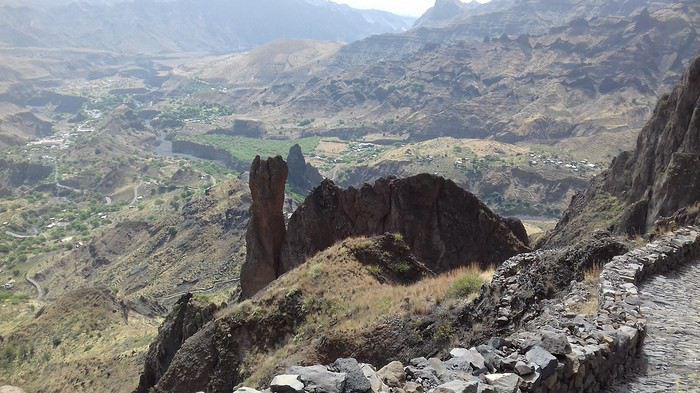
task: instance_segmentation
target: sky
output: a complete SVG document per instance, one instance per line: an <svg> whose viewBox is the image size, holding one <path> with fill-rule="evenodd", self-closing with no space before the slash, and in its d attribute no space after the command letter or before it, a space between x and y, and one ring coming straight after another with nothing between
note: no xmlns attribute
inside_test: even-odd
<svg viewBox="0 0 700 393"><path fill-rule="evenodd" d="M375 9L387 11L401 15L412 16L420 16L435 4L435 0L331 0L337 3L343 3L359 9ZM476 0L483 3L490 0Z"/></svg>

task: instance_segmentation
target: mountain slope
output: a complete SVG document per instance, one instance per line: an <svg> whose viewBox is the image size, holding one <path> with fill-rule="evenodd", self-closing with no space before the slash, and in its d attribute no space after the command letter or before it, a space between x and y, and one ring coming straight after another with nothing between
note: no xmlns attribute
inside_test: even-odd
<svg viewBox="0 0 700 393"><path fill-rule="evenodd" d="M76 2L52 6L12 5L0 5L0 45L16 47L75 47L107 50L126 53L211 52L228 52L246 50L264 43L280 39L308 39L347 42L357 40L373 34L403 31L410 27L411 20L385 12L356 10L349 7L328 2L313 2L302 0L209 0L205 1L179 0L165 2L153 0L140 1L124 1L113 4Z"/></svg>
<svg viewBox="0 0 700 393"><path fill-rule="evenodd" d="M595 226L633 235L645 233L654 228L658 219L671 216L681 218L680 224L690 223L697 215L697 207L700 202L700 174L697 170L700 166L700 58L697 58L690 66L683 79L670 95L661 97L653 115L638 137L636 151L622 153L613 162L608 170L594 181L588 189L573 199L571 205L547 242L548 245L556 245L571 241L588 232ZM591 218L604 216L605 220L591 220Z"/></svg>
<svg viewBox="0 0 700 393"><path fill-rule="evenodd" d="M638 13L644 9L654 11L678 3L672 0L624 0L620 1L592 0L493 0L482 4L475 1L464 3L458 0L436 0L436 4L417 21L415 26L424 28L451 27L455 37L468 38L479 40L489 36L532 34L544 34L551 28L572 22L577 19L589 19L599 17L623 17Z"/></svg>
<svg viewBox="0 0 700 393"><path fill-rule="evenodd" d="M280 71L274 80L231 82L229 90L236 94L222 94L220 98L247 115L277 125L292 112L317 121L305 133L337 132L346 137L376 132L407 133L420 140L441 136L489 138L510 142L525 140L553 141L565 138L640 129L648 117L658 94L672 86L690 61L700 50L697 29L700 24L700 3L687 1L651 12L641 12L631 17L580 19L538 36L499 36L480 42L459 38L460 28L420 29L403 34L375 36L343 47L334 55L289 72ZM227 78L202 72L202 76L221 81Z"/></svg>
<svg viewBox="0 0 700 393"><path fill-rule="evenodd" d="M482 272L477 269L463 269L437 277L412 255L407 245L397 236L388 234L380 237L348 239L312 257L304 264L286 273L252 299L231 306L218 312L215 319L204 326L182 344L154 387L154 392L185 393L203 391L215 393L230 393L239 383L256 384L268 380L275 372L296 364L334 361L338 356L352 354L363 361L383 361L399 358L410 358L448 344L445 332L452 317L450 307L474 297L474 292L489 278L489 272ZM465 278L472 283L471 291L461 291L459 295L450 294L454 284ZM154 380L140 385L139 392L149 391ZM155 341L150 348L163 346L163 342ZM148 361L144 372L151 373Z"/></svg>

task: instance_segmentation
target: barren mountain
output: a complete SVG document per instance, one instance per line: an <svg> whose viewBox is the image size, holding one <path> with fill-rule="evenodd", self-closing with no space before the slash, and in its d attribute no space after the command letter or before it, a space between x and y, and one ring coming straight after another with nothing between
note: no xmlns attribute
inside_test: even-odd
<svg viewBox="0 0 700 393"><path fill-rule="evenodd" d="M649 114L657 95L671 87L690 60L700 49L696 28L700 23L700 4L688 1L675 3L651 12L643 10L633 16L581 18L538 35L490 36L479 42L454 36L461 31L457 24L442 28L412 30L406 34L377 36L345 46L331 57L321 57L304 67L278 73L275 77L229 83L228 92L217 98L234 106L243 113L277 124L284 114L295 113L317 120L306 133L341 132L345 135L360 135L374 131L408 133L420 139L442 136L496 138L503 141L534 140L556 140L569 137L639 129ZM216 81L227 80L224 74L217 77L209 71L198 75Z"/></svg>
<svg viewBox="0 0 700 393"><path fill-rule="evenodd" d="M589 188L575 197L566 213L549 238L547 245L555 245L570 242L594 228L608 229L630 235L640 235L664 225L686 225L696 222L700 205L700 181L698 170L700 163L700 57L693 62L681 81L671 94L664 95L659 101L653 115L640 134L634 151L621 153L613 162L608 170L594 180Z"/></svg>
<svg viewBox="0 0 700 393"><path fill-rule="evenodd" d="M292 0L216 0L198 1L186 0L166 1L148 0L142 1L98 2L58 2L54 4L35 4L31 2L18 5L0 5L0 44L13 47L68 48L90 48L126 53L216 52L220 53L244 50L279 39L310 39L328 41L350 42L374 34L403 31L410 27L411 19L384 12L356 10L346 6L324 1Z"/></svg>

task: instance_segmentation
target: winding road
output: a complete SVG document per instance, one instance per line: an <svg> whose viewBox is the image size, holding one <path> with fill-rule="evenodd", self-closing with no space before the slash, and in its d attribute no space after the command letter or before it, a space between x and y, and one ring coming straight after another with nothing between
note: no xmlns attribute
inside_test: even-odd
<svg viewBox="0 0 700 393"><path fill-rule="evenodd" d="M25 280L33 286L34 286L37 292L37 300L42 300L44 296L44 292L39 283L31 278L28 272L25 276Z"/></svg>
<svg viewBox="0 0 700 393"><path fill-rule="evenodd" d="M194 289L166 296L161 297L161 300L167 300L181 297L187 293L198 294L206 293L215 291L219 286L227 284L231 284L235 282L239 282L241 279L230 279L232 280L227 280L216 282L211 286L206 288Z"/></svg>
<svg viewBox="0 0 700 393"><path fill-rule="evenodd" d="M608 390L607 393L625 393L700 392L700 260L666 276L660 275L649 280L641 286L642 310L648 321L648 327L639 371L620 384Z"/></svg>
<svg viewBox="0 0 700 393"><path fill-rule="evenodd" d="M143 185L143 182L140 181L134 188L134 193L132 201L131 200L130 205L135 205L138 199L138 192L139 188Z"/></svg>
<svg viewBox="0 0 700 393"><path fill-rule="evenodd" d="M27 239L36 237L39 235L39 231L35 228L32 228L31 233L33 234L22 234L7 230L4 233L8 236L19 239Z"/></svg>
<svg viewBox="0 0 700 393"><path fill-rule="evenodd" d="M14 232L10 231L5 231L5 234L12 237L19 239L24 239L33 238L37 236L38 235L26 235L18 234Z"/></svg>

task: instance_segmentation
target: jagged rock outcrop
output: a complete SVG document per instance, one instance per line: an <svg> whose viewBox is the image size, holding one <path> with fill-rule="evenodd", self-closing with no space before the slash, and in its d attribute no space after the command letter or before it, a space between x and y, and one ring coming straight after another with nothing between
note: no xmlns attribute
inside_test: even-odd
<svg viewBox="0 0 700 393"><path fill-rule="evenodd" d="M252 196L251 216L246 235L246 242L247 248L246 261L241 270L241 297L246 298L251 296L275 279L282 273L280 256L285 237L285 223L283 211L285 192L285 186L288 174L288 166L280 156L262 161L258 155L250 167L249 184Z"/></svg>
<svg viewBox="0 0 700 393"><path fill-rule="evenodd" d="M435 272L445 271L471 263L477 263L483 266L499 263L516 254L527 250L526 239L522 234L513 234L513 222L508 222L491 211L472 194L460 188L453 182L437 176L423 174L403 179L387 178L378 180L372 185L366 184L358 189L352 188L344 189L337 187L331 180L326 180L310 194L289 220L287 235L282 254L282 270L287 271L301 264L309 257L343 239L354 236L364 236L388 233L400 233L416 256Z"/></svg>
<svg viewBox="0 0 700 393"><path fill-rule="evenodd" d="M257 296L219 311L217 317L186 340L152 389L158 393L189 393L203 391L213 393L232 393L236 385L251 379L265 380L282 367L326 357L329 337L339 335L352 341L358 334L335 323L344 320L359 322L346 313L344 304L367 297L366 291L391 287L403 288L433 275L411 252L401 238L389 233L380 237L349 239L319 254L302 266L276 280ZM402 326L385 322L383 316L365 325L359 324L361 331L391 330L402 338L410 337L421 342L430 340L420 335L414 325L404 331ZM374 346L382 356L375 358L381 361L397 356L399 346L413 350L424 347L406 339L395 342L377 342ZM336 348L333 359L337 358L337 351L348 351L348 348Z"/></svg>
<svg viewBox="0 0 700 393"><path fill-rule="evenodd" d="M691 64L681 81L670 95L663 96L659 101L653 115L640 134L634 151L620 154L613 162L608 170L592 182L588 190L575 197L565 215L549 238L548 245L559 245L574 239L586 230L587 217L598 211L610 210L610 203L601 202L607 197L617 203L618 211L604 223L616 232L633 235L646 233L653 228L657 220L673 215L681 210L694 205L700 200L700 116L700 57Z"/></svg>
<svg viewBox="0 0 700 393"><path fill-rule="evenodd" d="M321 183L323 177L315 167L306 162L301 148L299 144L296 144L290 148L287 158L287 163L289 170L289 177L288 182L294 191L306 194Z"/></svg>
<svg viewBox="0 0 700 393"><path fill-rule="evenodd" d="M180 298L160 328L158 336L150 346L146 357L144 369L142 373L135 393L147 393L159 381L170 365L175 355L185 341L200 330L203 326L214 318L216 306L210 304L206 305L196 302L189 293Z"/></svg>

